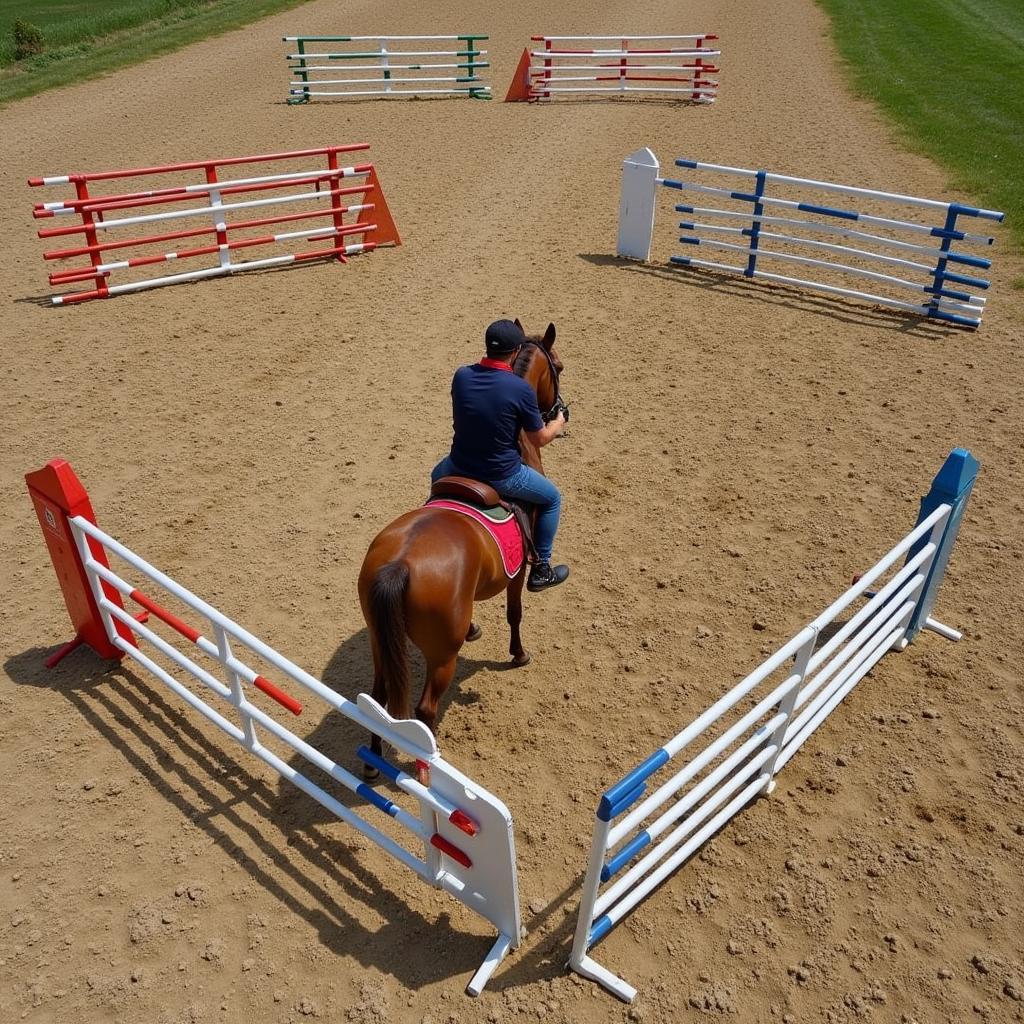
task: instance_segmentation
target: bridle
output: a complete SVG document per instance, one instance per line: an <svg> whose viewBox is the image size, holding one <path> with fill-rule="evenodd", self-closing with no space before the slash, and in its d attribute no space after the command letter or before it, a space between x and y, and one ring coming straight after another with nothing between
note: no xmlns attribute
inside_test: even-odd
<svg viewBox="0 0 1024 1024"><path fill-rule="evenodd" d="M523 353L528 351L531 347L539 350L547 362L555 393L554 402L546 412L542 412L542 418L545 423L549 422L562 412L567 423L569 418L569 408L566 402L561 397L559 384L560 374L548 349L534 341L526 341L522 347L514 362L515 368L519 367ZM526 365L522 368L525 372Z"/></svg>

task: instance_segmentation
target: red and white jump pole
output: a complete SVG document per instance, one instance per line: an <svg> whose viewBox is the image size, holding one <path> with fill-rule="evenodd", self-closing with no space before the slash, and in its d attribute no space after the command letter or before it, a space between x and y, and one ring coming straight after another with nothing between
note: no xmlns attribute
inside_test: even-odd
<svg viewBox="0 0 1024 1024"><path fill-rule="evenodd" d="M94 289L53 296L53 304L67 304L191 280L316 259L333 258L345 263L347 256L401 241L372 163L339 166L339 154L367 150L367 143L119 170L28 179L31 186L73 184L76 198L35 204L35 218L76 216L80 224L39 230L41 238L84 234L86 244L43 253L46 261L87 257L90 263L50 274L52 286L92 280ZM155 189L90 196L90 182L173 175L202 170L204 180ZM132 268L215 255L216 265L193 271L110 284L111 276ZM305 160L326 157L326 167L221 179L217 172L227 166ZM245 248L283 246L297 239L327 239L329 246L240 262L232 260L232 254ZM155 254L148 248L163 242L212 234L214 243ZM251 229L301 220L318 220L328 223L305 230L247 235ZM149 234L149 225L198 217L213 221L209 226ZM114 249L137 249L143 252L123 260L105 261L101 255ZM158 212L111 217L117 212L155 206L172 206ZM238 211L264 209L268 215L252 219L230 220ZM225 198L248 193L274 193L263 198L225 202ZM116 237L118 230L141 227L130 238ZM342 196L359 197L360 202L342 203ZM341 185L342 179L360 179L351 185ZM360 240L344 241L350 236L360 236Z"/></svg>
<svg viewBox="0 0 1024 1024"><path fill-rule="evenodd" d="M721 55L717 35L705 33L667 36L531 36L531 43L543 43L543 49L524 49L505 100L509 102L548 99L559 93L664 93L702 103L714 102L719 82L712 77L720 71L714 60ZM601 46L577 47L577 43L605 44Z"/></svg>

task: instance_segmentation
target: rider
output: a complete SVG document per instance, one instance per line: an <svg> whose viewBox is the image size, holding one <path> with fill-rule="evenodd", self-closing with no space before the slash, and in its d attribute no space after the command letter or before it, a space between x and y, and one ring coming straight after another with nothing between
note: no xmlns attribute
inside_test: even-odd
<svg viewBox="0 0 1024 1024"><path fill-rule="evenodd" d="M546 425L542 419L534 391L526 381L512 373L512 365L526 338L521 326L505 318L492 323L485 332L486 357L478 363L458 368L451 383L454 435L450 454L441 460L431 473L432 482L448 474L469 477L489 484L505 499L521 499L539 507L534 540L538 557L528 576L527 589L536 592L559 584L569 576L568 566L549 563L560 516L561 496L557 487L545 476L522 462L518 442L520 428L537 449L546 445L562 432L566 422L562 409Z"/></svg>

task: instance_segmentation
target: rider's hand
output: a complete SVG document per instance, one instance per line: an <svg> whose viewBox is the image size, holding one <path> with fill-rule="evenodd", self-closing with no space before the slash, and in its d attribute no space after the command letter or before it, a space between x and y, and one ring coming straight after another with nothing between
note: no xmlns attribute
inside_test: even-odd
<svg viewBox="0 0 1024 1024"><path fill-rule="evenodd" d="M559 429L559 433L561 433L567 422L563 410L560 408L556 414L555 421Z"/></svg>

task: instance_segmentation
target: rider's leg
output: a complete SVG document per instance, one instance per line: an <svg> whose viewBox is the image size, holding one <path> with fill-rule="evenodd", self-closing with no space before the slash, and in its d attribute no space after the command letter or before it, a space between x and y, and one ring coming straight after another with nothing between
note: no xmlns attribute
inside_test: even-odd
<svg viewBox="0 0 1024 1024"><path fill-rule="evenodd" d="M553 483L538 472L524 465L513 476L501 481L492 481L492 485L503 496L522 499L538 506L538 515L534 540L538 555L538 560L531 569L527 583L527 590L536 591L560 584L570 575L566 565L551 566L550 562L555 535L559 524L561 501L560 493Z"/></svg>
<svg viewBox="0 0 1024 1024"><path fill-rule="evenodd" d="M432 483L445 476L457 475L461 475L459 471L452 462L451 457L447 455L431 470L431 481Z"/></svg>
<svg viewBox="0 0 1024 1024"><path fill-rule="evenodd" d="M493 487L504 497L524 500L538 506L538 515L534 541L540 562L550 562L554 540L560 520L561 498L560 492L553 482L532 468L523 465L515 474L503 480L491 482Z"/></svg>

